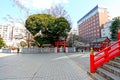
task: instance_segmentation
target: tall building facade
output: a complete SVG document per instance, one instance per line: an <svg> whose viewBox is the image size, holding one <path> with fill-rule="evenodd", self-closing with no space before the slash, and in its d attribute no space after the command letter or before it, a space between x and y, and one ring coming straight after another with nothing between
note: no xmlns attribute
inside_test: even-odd
<svg viewBox="0 0 120 80"><path fill-rule="evenodd" d="M80 19L79 19L77 23L78 25L78 31L80 38L81 36L83 40L87 42L91 42L92 40L96 38L100 38L101 36L101 31L102 25L108 21L108 12L106 8L99 7L98 5L96 6L85 15Z"/></svg>
<svg viewBox="0 0 120 80"><path fill-rule="evenodd" d="M12 35L12 29L10 25L0 25L0 33L1 37L5 40L10 40L12 36L11 33Z"/></svg>
<svg viewBox="0 0 120 80"><path fill-rule="evenodd" d="M14 23L16 24L1 25L0 26L0 34L3 39L5 42L7 46L17 47L20 43L22 41L27 41L27 34L28 36L26 28L24 27L25 26L19 23Z"/></svg>

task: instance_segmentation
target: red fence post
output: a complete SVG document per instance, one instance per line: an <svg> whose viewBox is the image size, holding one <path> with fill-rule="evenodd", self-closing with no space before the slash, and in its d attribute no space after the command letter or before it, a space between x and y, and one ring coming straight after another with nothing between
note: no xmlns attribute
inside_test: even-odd
<svg viewBox="0 0 120 80"><path fill-rule="evenodd" d="M64 52L66 52L66 41L64 41Z"/></svg>
<svg viewBox="0 0 120 80"><path fill-rule="evenodd" d="M109 54L108 52L109 48L107 46L104 51L105 56L104 59L105 57L105 62L106 62L110 59L108 58Z"/></svg>
<svg viewBox="0 0 120 80"><path fill-rule="evenodd" d="M57 53L60 51L58 49L59 41L57 41L56 40L55 45L57 48Z"/></svg>
<svg viewBox="0 0 120 80"><path fill-rule="evenodd" d="M120 28L118 31L118 42L120 40ZM120 42L117 43L119 44L119 48L120 46ZM118 49L120 50L120 48Z"/></svg>
<svg viewBox="0 0 120 80"><path fill-rule="evenodd" d="M93 73L95 72L95 68L94 61L94 57L93 48L91 48L90 55L90 72Z"/></svg>
<svg viewBox="0 0 120 80"><path fill-rule="evenodd" d="M120 40L120 28L118 31L118 40Z"/></svg>

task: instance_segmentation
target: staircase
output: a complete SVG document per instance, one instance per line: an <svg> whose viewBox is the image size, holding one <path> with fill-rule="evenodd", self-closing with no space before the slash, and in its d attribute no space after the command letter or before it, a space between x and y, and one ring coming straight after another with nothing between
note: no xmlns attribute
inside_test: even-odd
<svg viewBox="0 0 120 80"><path fill-rule="evenodd" d="M94 79L92 80L120 80L120 56L117 56L117 57L111 60L96 70L95 73L90 73L89 71L89 75Z"/></svg>
<svg viewBox="0 0 120 80"><path fill-rule="evenodd" d="M115 42L102 50L96 53L94 53L92 48L91 47L90 58L90 72L87 73L95 80L120 80L120 29L118 32L118 41Z"/></svg>

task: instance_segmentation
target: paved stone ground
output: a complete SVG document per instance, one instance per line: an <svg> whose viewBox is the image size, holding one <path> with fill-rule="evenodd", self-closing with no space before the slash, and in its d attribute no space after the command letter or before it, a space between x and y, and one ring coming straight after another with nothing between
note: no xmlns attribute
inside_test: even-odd
<svg viewBox="0 0 120 80"><path fill-rule="evenodd" d="M90 52L86 52L82 53L80 52L76 52L78 53L67 53L66 56L67 56L72 60L80 67L84 70L87 71L89 71L90 68L89 67L90 63L89 65L90 62L88 61L90 60L89 56Z"/></svg>
<svg viewBox="0 0 120 80"><path fill-rule="evenodd" d="M87 74L87 73L83 68L76 64L76 62L70 58L70 54L61 53L57 54L56 53L46 54L16 54L0 53L0 80L92 80ZM76 54L71 54L74 55L78 55Z"/></svg>

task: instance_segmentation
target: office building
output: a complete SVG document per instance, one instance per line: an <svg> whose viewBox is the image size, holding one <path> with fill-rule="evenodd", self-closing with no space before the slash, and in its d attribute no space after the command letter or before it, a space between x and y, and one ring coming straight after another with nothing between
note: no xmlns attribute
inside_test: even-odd
<svg viewBox="0 0 120 80"><path fill-rule="evenodd" d="M78 32L80 37L82 37L82 39L86 42L90 43L93 39L98 38L102 37L101 36L101 31L102 25L108 21L108 12L106 8L100 7L98 5L96 6L85 15L80 19L79 19L77 23L78 25Z"/></svg>
<svg viewBox="0 0 120 80"><path fill-rule="evenodd" d="M1 36L5 42L7 46L18 47L19 46L21 41L25 41L26 43L27 39L27 31L25 27L23 27L25 26L19 23L13 23L15 24L1 25L0 26L0 34Z"/></svg>

